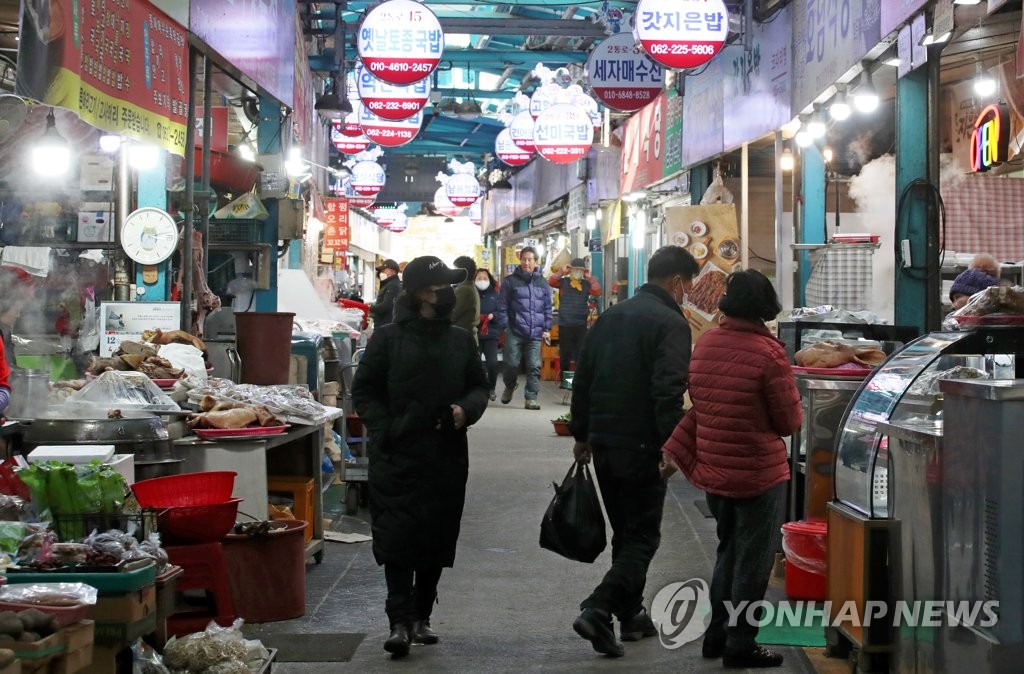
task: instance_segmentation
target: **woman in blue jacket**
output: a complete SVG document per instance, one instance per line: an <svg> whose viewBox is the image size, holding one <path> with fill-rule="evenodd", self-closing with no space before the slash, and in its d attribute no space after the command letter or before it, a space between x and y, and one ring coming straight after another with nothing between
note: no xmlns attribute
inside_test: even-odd
<svg viewBox="0 0 1024 674"><path fill-rule="evenodd" d="M485 360L489 385L489 399L493 402L496 398L496 385L498 377L498 354L499 338L505 328L504 324L500 322L498 311L499 289L497 282L488 269L482 267L476 271L475 285L480 295L480 319L478 336L480 348Z"/></svg>

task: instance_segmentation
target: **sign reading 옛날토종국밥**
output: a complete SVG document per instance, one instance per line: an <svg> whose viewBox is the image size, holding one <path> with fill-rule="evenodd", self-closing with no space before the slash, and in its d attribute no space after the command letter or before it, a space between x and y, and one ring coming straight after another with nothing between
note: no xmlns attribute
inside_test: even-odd
<svg viewBox="0 0 1024 674"><path fill-rule="evenodd" d="M989 105L982 110L975 122L970 144L970 169L975 172L985 172L997 165L1006 161L1009 147L1010 123L1007 105L1001 103Z"/></svg>
<svg viewBox="0 0 1024 674"><path fill-rule="evenodd" d="M158 146L180 156L184 156L189 106L188 31L145 0L111 3L100 13L89 3L72 0L34 0L22 3L21 24L18 45L18 71L15 84L16 95L73 111L84 121L102 130Z"/></svg>
<svg viewBox="0 0 1024 674"><path fill-rule="evenodd" d="M728 11L723 0L676 0L669 4L662 0L639 0L634 16L636 35L646 51L655 61L669 68L680 69L694 68L704 64L716 55L723 47L728 34Z"/></svg>
<svg viewBox="0 0 1024 674"><path fill-rule="evenodd" d="M411 84L427 77L436 69L444 49L444 36L439 20L428 7L413 0L388 0L368 12L361 23L357 37L357 49L362 62L373 75L384 82L396 85Z"/></svg>
<svg viewBox="0 0 1024 674"><path fill-rule="evenodd" d="M324 204L324 212L325 216L323 248L338 251L348 251L350 236L349 221L349 202L345 199L325 199Z"/></svg>
<svg viewBox="0 0 1024 674"><path fill-rule="evenodd" d="M589 114L575 106L566 104L559 104L547 108L535 122L534 139L537 153L549 161L562 164L571 163L585 156L591 146L593 138L593 127Z"/></svg>
<svg viewBox="0 0 1024 674"><path fill-rule="evenodd" d="M475 203L479 198L481 191L480 184L474 175L469 173L458 173L450 176L444 186L446 195L453 205L461 207L468 207Z"/></svg>
<svg viewBox="0 0 1024 674"><path fill-rule="evenodd" d="M510 129L506 128L499 132L495 140L495 155L508 166L521 166L528 163L534 152L528 152L519 147L512 139ZM531 117L530 122L531 128L533 125L533 121ZM532 145L532 128L530 141Z"/></svg>
<svg viewBox="0 0 1024 674"><path fill-rule="evenodd" d="M531 154L537 150L534 141L535 120L530 111L525 110L515 115L512 119L508 129L510 137L513 143L524 152Z"/></svg>
<svg viewBox="0 0 1024 674"><path fill-rule="evenodd" d="M385 184L386 178L384 170L377 162L369 160L357 161L352 168L350 182L354 191L365 196L374 196L382 190Z"/></svg>
<svg viewBox="0 0 1024 674"><path fill-rule="evenodd" d="M430 78L425 78L409 85L401 86L392 85L379 79L369 72L364 65L359 64L356 69L356 79L359 97L364 107L381 119L392 120L403 120L411 117L422 110L427 104L431 89Z"/></svg>
<svg viewBox="0 0 1024 674"><path fill-rule="evenodd" d="M654 61L638 46L630 33L617 33L603 41L591 52L586 65L588 83L594 94L601 102L613 109L626 112L636 111L648 104L659 94L664 84L662 67Z"/></svg>
<svg viewBox="0 0 1024 674"><path fill-rule="evenodd" d="M360 109L360 124L366 137L373 142L383 147L397 147L405 144L413 140L419 132L422 122L422 113L418 112L406 119L398 120L384 119L375 115L364 104Z"/></svg>
<svg viewBox="0 0 1024 674"><path fill-rule="evenodd" d="M333 122L331 128L331 142L338 151L344 154L353 155L365 151L371 143L365 135L361 133L357 136L352 136L342 133L342 122Z"/></svg>

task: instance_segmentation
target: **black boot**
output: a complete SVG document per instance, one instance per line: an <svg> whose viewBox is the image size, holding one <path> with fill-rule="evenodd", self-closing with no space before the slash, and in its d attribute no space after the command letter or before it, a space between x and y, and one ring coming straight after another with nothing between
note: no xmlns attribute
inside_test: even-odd
<svg viewBox="0 0 1024 674"><path fill-rule="evenodd" d="M640 610L631 617L625 620L620 619L620 637L622 641L638 641L644 638L657 636L658 632L653 622L645 608L641 607Z"/></svg>
<svg viewBox="0 0 1024 674"><path fill-rule="evenodd" d="M439 641L439 636L432 629L429 619L415 621L412 628L411 638L413 643L427 645L437 644Z"/></svg>
<svg viewBox="0 0 1024 674"><path fill-rule="evenodd" d="M760 645L755 645L751 650L741 653L732 653L727 651L723 657L723 666L727 668L744 669L780 667L784 661L782 655L776 653Z"/></svg>
<svg viewBox="0 0 1024 674"><path fill-rule="evenodd" d="M595 651L613 657L622 657L624 653L623 645L616 640L610 614L605 611L593 608L585 608L573 623L573 628L581 637L590 641Z"/></svg>
<svg viewBox="0 0 1024 674"><path fill-rule="evenodd" d="M409 626L403 623L400 623L392 626L389 638L384 642L384 650L390 653L397 658L406 656L409 652L411 643Z"/></svg>

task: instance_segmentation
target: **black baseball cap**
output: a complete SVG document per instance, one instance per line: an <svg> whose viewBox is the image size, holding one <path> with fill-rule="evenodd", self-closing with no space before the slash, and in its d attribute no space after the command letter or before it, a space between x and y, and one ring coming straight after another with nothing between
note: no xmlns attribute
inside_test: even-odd
<svg viewBox="0 0 1024 674"><path fill-rule="evenodd" d="M382 264L376 267L376 271L379 272L383 271L385 269L390 269L398 273L400 272L400 268L398 263L392 259L386 259Z"/></svg>
<svg viewBox="0 0 1024 674"><path fill-rule="evenodd" d="M585 269L586 267L586 262L581 258L573 258L569 264L570 268L574 268Z"/></svg>
<svg viewBox="0 0 1024 674"><path fill-rule="evenodd" d="M453 269L448 267L443 261L434 256L422 256L413 259L407 264L403 273L403 288L408 291L413 291L435 285L450 285L462 282L467 277L467 270L459 268Z"/></svg>

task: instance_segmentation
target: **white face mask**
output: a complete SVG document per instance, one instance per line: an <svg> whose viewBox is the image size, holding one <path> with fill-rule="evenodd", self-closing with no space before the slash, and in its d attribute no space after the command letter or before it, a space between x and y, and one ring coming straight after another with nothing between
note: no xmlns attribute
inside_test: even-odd
<svg viewBox="0 0 1024 674"><path fill-rule="evenodd" d="M489 281L485 280L476 280L475 285L480 291L484 291L488 289L490 285Z"/></svg>
<svg viewBox="0 0 1024 674"><path fill-rule="evenodd" d="M584 277L584 272L580 271L572 271L570 275L572 279L577 280L582 280Z"/></svg>
<svg viewBox="0 0 1024 674"><path fill-rule="evenodd" d="M385 272L380 272L378 275L380 280L383 281L387 280L390 276Z"/></svg>

